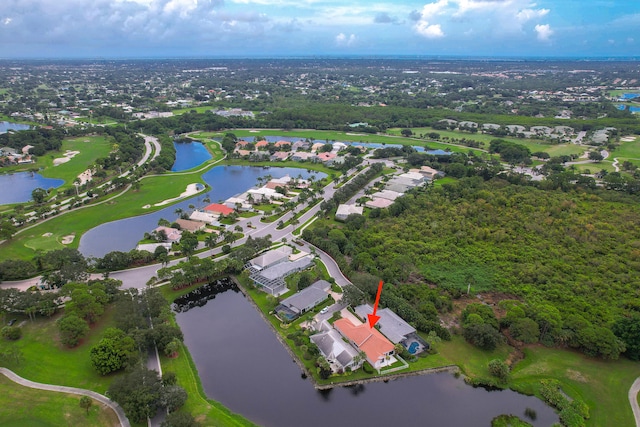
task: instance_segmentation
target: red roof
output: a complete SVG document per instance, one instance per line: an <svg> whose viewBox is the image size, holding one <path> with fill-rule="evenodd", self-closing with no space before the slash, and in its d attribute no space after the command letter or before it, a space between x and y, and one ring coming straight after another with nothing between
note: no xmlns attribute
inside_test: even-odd
<svg viewBox="0 0 640 427"><path fill-rule="evenodd" d="M368 324L364 323L356 326L348 318L341 318L334 322L334 327L345 337L354 343L360 350L364 351L370 363L375 364L375 362L383 358L387 354L394 350L394 345L375 328L370 328Z"/></svg>
<svg viewBox="0 0 640 427"><path fill-rule="evenodd" d="M234 209L233 209L221 204L214 203L209 205L204 208L205 211L215 212L218 213L222 215L228 215L234 212Z"/></svg>
<svg viewBox="0 0 640 427"><path fill-rule="evenodd" d="M291 145L291 142L283 140L279 140L281 141L277 141L274 145L277 147L280 147L284 145Z"/></svg>
<svg viewBox="0 0 640 427"><path fill-rule="evenodd" d="M265 140L261 140L257 142L256 141L255 146L256 148L263 147L264 147L268 146L269 142Z"/></svg>

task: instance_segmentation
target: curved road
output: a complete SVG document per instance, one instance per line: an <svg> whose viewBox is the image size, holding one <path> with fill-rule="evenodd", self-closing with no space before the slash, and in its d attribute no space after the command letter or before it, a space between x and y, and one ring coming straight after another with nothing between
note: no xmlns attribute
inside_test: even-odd
<svg viewBox="0 0 640 427"><path fill-rule="evenodd" d="M638 403L637 396L640 391L640 377L635 380L630 389L628 395L631 406L634 414L636 427L640 427L640 407Z"/></svg>
<svg viewBox="0 0 640 427"><path fill-rule="evenodd" d="M23 378L19 376L9 369L0 367L0 373L3 374L12 381L23 386L35 389L73 394L87 396L104 404L112 409L117 414L121 427L130 427L130 423L123 410L118 404L105 396L95 392L88 390L71 387L52 385L34 382Z"/></svg>

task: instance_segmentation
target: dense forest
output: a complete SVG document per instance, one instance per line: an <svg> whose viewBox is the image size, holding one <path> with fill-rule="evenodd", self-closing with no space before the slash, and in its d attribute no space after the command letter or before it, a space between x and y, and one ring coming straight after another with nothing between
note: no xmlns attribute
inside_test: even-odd
<svg viewBox="0 0 640 427"><path fill-rule="evenodd" d="M630 318L637 319L640 309L640 209L637 199L620 193L575 189L567 191L541 190L529 185L512 184L500 178L484 181L478 177L470 177L422 192L407 195L387 210L377 212L365 221L348 221L344 227L317 225L313 230L305 231L305 237L339 258L339 262L353 275L366 273L373 282L379 278L402 289L410 282L418 288L435 285L454 297L469 286L474 293L497 292L519 302L509 306L513 319L532 318L538 327L533 341L578 347L589 354L615 358L625 347L615 340L610 328ZM416 293L402 292L410 303L414 303ZM633 348L633 340L626 340L627 349ZM600 340L607 341L607 350L602 343L594 344ZM500 326L511 326L508 321Z"/></svg>

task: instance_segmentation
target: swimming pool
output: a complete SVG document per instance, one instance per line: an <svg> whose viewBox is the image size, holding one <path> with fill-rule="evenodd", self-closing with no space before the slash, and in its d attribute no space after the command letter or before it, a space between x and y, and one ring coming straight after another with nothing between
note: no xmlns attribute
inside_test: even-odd
<svg viewBox="0 0 640 427"><path fill-rule="evenodd" d="M411 354L415 354L416 353L418 349L420 344L416 341L413 341L410 345L408 349L409 353Z"/></svg>

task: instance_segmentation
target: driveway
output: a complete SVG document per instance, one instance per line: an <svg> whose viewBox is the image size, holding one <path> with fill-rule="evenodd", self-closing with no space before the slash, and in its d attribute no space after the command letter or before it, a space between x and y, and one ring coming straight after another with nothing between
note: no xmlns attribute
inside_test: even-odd
<svg viewBox="0 0 640 427"><path fill-rule="evenodd" d="M634 414L636 427L640 427L640 407L638 403L637 396L640 391L640 377L634 381L629 391L628 397Z"/></svg>

